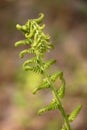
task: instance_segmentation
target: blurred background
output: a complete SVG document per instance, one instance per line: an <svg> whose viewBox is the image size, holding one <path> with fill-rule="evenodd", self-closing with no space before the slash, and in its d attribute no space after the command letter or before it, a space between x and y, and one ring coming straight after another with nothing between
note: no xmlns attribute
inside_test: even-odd
<svg viewBox="0 0 87 130"><path fill-rule="evenodd" d="M25 24L28 19L34 18L38 18L38 14L41 12L45 14L45 17L43 21L46 25L45 32L50 34L52 43L55 45L55 49L50 52L50 53L46 55L46 59L50 59L53 58L57 60L57 64L53 67L51 71L55 71L56 69L60 70L64 72L64 77L66 81L66 94L63 100L64 107L67 113L71 112L78 104L82 104L83 108L79 115L76 119L71 125L73 130L87 130L87 1L85 0L43 0L45 1L37 0L0 0L0 130L51 130L55 129L56 130L60 130L63 120L58 110L54 111L48 112L40 116L37 115L37 111L44 106L49 103L52 97L51 93L47 90L40 91L34 96L32 93L33 88L39 85L42 79L41 75L39 75L29 72L24 72L22 69L22 64L25 59L19 59L18 55L20 51L24 47L15 48L14 45L15 42L24 38L21 32L17 31L15 27L17 23L21 24ZM58 82L54 85L58 86Z"/></svg>

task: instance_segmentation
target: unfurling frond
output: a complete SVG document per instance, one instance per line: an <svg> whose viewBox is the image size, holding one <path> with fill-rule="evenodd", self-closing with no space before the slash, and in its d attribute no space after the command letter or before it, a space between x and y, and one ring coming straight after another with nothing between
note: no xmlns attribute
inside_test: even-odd
<svg viewBox="0 0 87 130"><path fill-rule="evenodd" d="M38 14L40 15L40 17L36 19L34 19L36 23L37 22L39 25L41 23L44 17L44 14L42 13Z"/></svg>
<svg viewBox="0 0 87 130"><path fill-rule="evenodd" d="M29 52L29 49L27 49L22 51L21 51L19 55L21 59L22 58L23 58L25 54L29 54L30 50Z"/></svg>
<svg viewBox="0 0 87 130"><path fill-rule="evenodd" d="M26 40L21 40L15 43L15 47L19 46L20 45L26 45L27 44L28 45L32 43L32 40L28 39L24 39Z"/></svg>
<svg viewBox="0 0 87 130"><path fill-rule="evenodd" d="M23 58L26 54L30 54L31 56L30 58L26 60L23 64L23 69L26 71L31 71L43 75L43 78L41 83L38 87L33 90L33 94L35 94L37 91L48 88L50 89L53 95L53 99L51 103L43 108L39 110L38 114L40 115L45 112L48 111L58 109L61 113L64 119L64 124L61 130L71 130L70 123L71 122L76 118L80 111L82 107L80 104L68 117L67 114L65 111L61 101L61 98L63 98L65 94L65 81L63 76L63 72L58 71L58 72L51 74L46 70L50 68L51 64L52 66L56 61L57 60L53 60L45 61L44 58L46 53L50 51L53 47L53 44L51 44L50 37L49 35L44 33L43 29L45 28L45 24L40 25L44 17L44 14L41 13L39 18L35 19L30 19L23 25L16 24L16 28L19 30L24 34L25 38L24 40L21 40L15 43L15 47L22 45L24 46L27 45L27 49L22 50L19 54L20 58ZM54 82L58 79L59 79L61 83L58 89L57 90L54 86Z"/></svg>

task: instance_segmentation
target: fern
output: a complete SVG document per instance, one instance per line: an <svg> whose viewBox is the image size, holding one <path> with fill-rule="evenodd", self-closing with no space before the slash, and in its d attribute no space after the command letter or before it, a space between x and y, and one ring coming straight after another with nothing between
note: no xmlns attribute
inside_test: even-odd
<svg viewBox="0 0 87 130"><path fill-rule="evenodd" d="M44 14L41 13L39 18L35 19L30 19L22 26L18 24L16 26L17 29L23 32L25 39L23 40L17 41L15 44L16 47L21 45L25 45L29 46L28 48L20 52L19 56L22 58L27 54L33 54L31 58L27 59L23 64L23 69L27 71L30 70L36 73L39 73L43 75L43 80L41 84L36 88L34 89L33 94L34 94L38 91L42 89L46 89L48 88L52 91L53 97L53 98L50 104L39 110L39 115L47 111L58 109L61 113L63 117L64 121L63 128L62 126L61 130L71 130L70 122L72 122L77 116L81 109L81 106L78 106L68 117L67 115L62 104L61 99L64 97L65 93L65 81L63 76L63 72L58 71L58 72L51 74L47 73L47 69L51 66L56 62L56 60L52 60L46 61L44 59L46 52L49 52L52 47L53 49L53 46L50 41L50 36L45 34L43 31L43 30L45 26L44 23L42 26L40 25L44 17ZM60 79L61 83L61 84L58 88L58 89L55 88L54 83L57 79Z"/></svg>
<svg viewBox="0 0 87 130"><path fill-rule="evenodd" d="M78 105L76 109L71 112L68 118L68 119L70 122L74 121L74 120L78 115L82 107L82 105Z"/></svg>
<svg viewBox="0 0 87 130"><path fill-rule="evenodd" d="M38 111L39 116L40 115L45 112L52 110L60 109L59 108L59 104L58 106L57 102L55 98L54 100L52 100L50 104L47 106L46 106Z"/></svg>

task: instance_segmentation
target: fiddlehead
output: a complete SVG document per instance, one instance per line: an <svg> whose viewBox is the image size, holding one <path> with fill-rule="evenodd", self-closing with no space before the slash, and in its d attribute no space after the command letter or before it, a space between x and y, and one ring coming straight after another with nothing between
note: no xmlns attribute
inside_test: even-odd
<svg viewBox="0 0 87 130"><path fill-rule="evenodd" d="M43 79L41 84L36 88L34 89L33 94L34 94L38 91L42 89L44 89L48 88L52 91L53 97L53 98L49 105L48 105L40 110L39 111L38 113L41 114L44 112L52 110L59 109L64 119L64 124L61 130L71 130L70 123L71 122L75 119L80 111L82 106L80 104L68 117L67 115L62 104L61 99L64 97L65 93L65 81L63 76L63 72L58 71L58 72L51 74L47 73L47 69L56 62L56 60L52 60L46 61L44 59L45 53L49 51L53 46L50 41L50 36L45 34L43 31L43 30L45 26L43 23L42 27L40 24L42 21L44 17L44 14L41 13L39 18L35 19L31 19L26 22L25 25L22 26L18 24L17 23L16 28L21 31L22 31L25 37L26 38L15 43L15 45L16 47L20 45L29 45L29 48L26 49L20 52L19 56L22 58L26 55L24 54L33 54L33 56L24 62L23 65L24 70L28 71L29 70L33 71L33 72L42 74L43 75ZM55 89L54 83L58 78L61 80L61 83L57 90L56 87Z"/></svg>

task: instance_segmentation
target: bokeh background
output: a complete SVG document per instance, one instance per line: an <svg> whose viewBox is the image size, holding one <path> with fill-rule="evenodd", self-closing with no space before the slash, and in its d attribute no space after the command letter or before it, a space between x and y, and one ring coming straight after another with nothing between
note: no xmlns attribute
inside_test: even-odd
<svg viewBox="0 0 87 130"><path fill-rule="evenodd" d="M38 85L41 81L42 76L29 72L24 72L22 68L22 64L25 59L19 59L18 55L20 51L24 47L14 48L14 44L16 41L24 38L21 32L17 31L15 27L17 23L24 24L28 19L33 18L37 18L39 13L42 12L46 15L43 21L46 25L45 32L50 34L52 42L55 46L55 49L45 56L47 59L53 58L57 60L57 62L54 66L51 71L55 71L56 69L64 71L64 77L66 81L66 95L62 102L63 102L65 109L68 113L72 111L78 104L82 104L83 108L79 115L76 119L71 125L73 130L87 130L87 1L85 0L42 0L0 0L0 130L54 130L52 129L59 130L62 124L63 120L58 110L54 111L48 112L40 116L37 115L37 111L44 106L49 103L52 97L51 93L47 90L38 92L35 96L32 93L33 88ZM58 86L58 82L54 85Z"/></svg>

